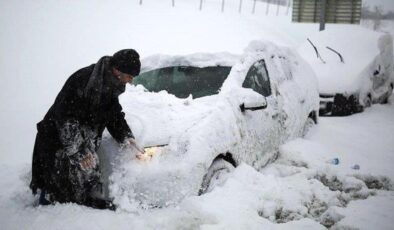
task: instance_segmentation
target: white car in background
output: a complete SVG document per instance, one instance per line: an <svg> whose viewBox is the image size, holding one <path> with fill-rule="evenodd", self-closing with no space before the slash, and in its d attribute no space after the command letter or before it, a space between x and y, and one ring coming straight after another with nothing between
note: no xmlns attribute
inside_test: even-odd
<svg viewBox="0 0 394 230"><path fill-rule="evenodd" d="M129 86L120 99L124 111L138 142L144 146L160 146L146 149L146 160L137 160L129 150L122 150L118 157L111 157L118 154L118 146L108 135L104 136L102 147L99 152L102 162L111 162L113 168L103 167L107 175L111 173L108 197L121 208L130 209L135 205L146 207L159 207L175 204L187 196L204 194L223 182L227 174L240 164L245 163L259 169L277 158L279 145L286 141L302 136L306 128L317 122L319 106L317 83L313 71L298 55L289 48L279 47L273 44L255 41L250 44L242 57L224 53L216 54L197 54L185 56L170 56L158 55L142 60L143 71L135 80L136 86Z"/></svg>
<svg viewBox="0 0 394 230"><path fill-rule="evenodd" d="M306 41L298 50L300 54L311 66L315 72L319 82L320 104L320 115L330 115L339 116L348 115L363 111L365 107L369 107L374 103L387 103L388 99L392 93L394 88L393 57L393 43L391 35L373 31L357 26L349 26L347 27L334 27L318 33L310 38L311 43Z"/></svg>

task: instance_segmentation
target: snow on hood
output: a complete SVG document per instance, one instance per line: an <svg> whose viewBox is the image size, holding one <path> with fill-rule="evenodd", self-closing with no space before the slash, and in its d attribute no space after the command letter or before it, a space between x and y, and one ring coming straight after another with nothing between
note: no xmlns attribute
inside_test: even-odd
<svg viewBox="0 0 394 230"><path fill-rule="evenodd" d="M145 91L142 85L135 86L128 86L126 92L120 96L120 101L126 114L126 119L131 127L133 132L140 143L145 146L149 146L169 143L170 139L177 136L185 131L195 123L203 118L214 105L218 96L214 95L193 100L191 97L185 99L181 99L164 91L157 93L150 93ZM233 66L239 59L241 55L236 55L225 52L219 53L197 53L186 55L166 55L158 54L142 59L142 72L146 72L155 69L171 66L193 66L197 67L220 66Z"/></svg>
<svg viewBox="0 0 394 230"><path fill-rule="evenodd" d="M318 32L309 38L317 48L322 58L327 63L325 64L317 58L313 47L306 41L300 46L298 50L301 56L311 65L317 76L319 84L320 93L330 94L348 92L358 92L368 80L381 60L386 60L392 63L392 39L390 35L365 29L358 26L345 26L341 27L333 27L321 32ZM325 47L329 47L339 52L344 57L344 63L341 63L339 56ZM378 56L385 56L380 58ZM391 54L387 50L391 51ZM386 65L390 65L388 62Z"/></svg>
<svg viewBox="0 0 394 230"><path fill-rule="evenodd" d="M180 99L165 91L155 92L149 92L141 85L128 85L125 92L119 98L126 116L125 117L133 132L138 143L142 146L151 146L167 144L163 154L150 160L147 164L129 158L132 154L122 150L118 155L121 162L112 175L111 194L122 207L128 210L133 209L128 205L142 201L141 205L166 205L178 201L187 195L193 194L198 190L204 169L203 168L204 156L208 153L201 144L203 133L215 128L206 126L207 119L212 123L212 114L216 114L222 100L220 95L212 95L194 99L190 96L184 99ZM233 66L238 60L238 56L225 53L217 54L196 54L181 56L155 55L143 60L143 71L169 66L184 65L189 65L201 67L221 65L226 66ZM187 153L192 141L194 145L193 149L199 154ZM203 151L205 155L198 152Z"/></svg>
<svg viewBox="0 0 394 230"><path fill-rule="evenodd" d="M112 165L117 165L114 169L110 166L107 175L111 177L110 187L111 195L124 210L133 210L134 205L156 205L165 206L177 202L198 189L196 183L201 175L201 167L193 167L185 158L186 147L179 139L188 139L190 133L212 114L212 110L216 109L219 95L215 95L194 99L190 98L180 99L164 91L156 93L147 92L142 86L136 86L128 85L125 93L120 96L120 102L126 115L125 118L133 132L139 145L144 147L168 144L163 150L164 152L146 162L135 159L134 152L129 149L119 149L115 146L111 148L111 143L106 142L108 152L119 152L109 157Z"/></svg>
<svg viewBox="0 0 394 230"><path fill-rule="evenodd" d="M120 102L123 106L123 110L126 115L126 119L132 130L138 142L143 146L151 146L164 144L168 144L171 138L178 136L199 121L204 118L215 105L217 95L214 95L193 100L191 97L184 99L177 98L173 95L163 91L156 93L146 92L144 88L140 86L127 86L126 92L120 96Z"/></svg>

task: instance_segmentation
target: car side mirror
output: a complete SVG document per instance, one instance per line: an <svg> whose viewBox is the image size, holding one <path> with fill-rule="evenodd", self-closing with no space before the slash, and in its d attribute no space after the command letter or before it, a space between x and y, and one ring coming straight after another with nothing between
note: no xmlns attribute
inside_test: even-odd
<svg viewBox="0 0 394 230"><path fill-rule="evenodd" d="M262 101L260 97L260 100L256 101L249 101L245 102L240 105L241 112L245 112L247 110L255 111L256 110L262 110L266 108L267 108L267 102L265 97L264 96Z"/></svg>

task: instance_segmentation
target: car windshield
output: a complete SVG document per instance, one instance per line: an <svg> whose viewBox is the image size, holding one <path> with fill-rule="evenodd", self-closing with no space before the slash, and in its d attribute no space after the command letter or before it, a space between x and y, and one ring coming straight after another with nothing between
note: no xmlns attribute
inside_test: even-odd
<svg viewBox="0 0 394 230"><path fill-rule="evenodd" d="M191 94L195 98L207 96L219 93L219 90L230 72L231 68L232 67L224 66L202 67L204 68L189 66L174 66L170 67L166 67L144 72L134 79L133 84L136 85L141 84L148 90L152 92L157 92L165 90L169 93L174 95L179 98L186 98Z"/></svg>

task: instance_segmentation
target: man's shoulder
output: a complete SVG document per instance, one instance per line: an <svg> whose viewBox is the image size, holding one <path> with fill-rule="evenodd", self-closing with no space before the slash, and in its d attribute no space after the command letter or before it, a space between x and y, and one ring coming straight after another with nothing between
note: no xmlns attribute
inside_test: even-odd
<svg viewBox="0 0 394 230"><path fill-rule="evenodd" d="M70 76L67 80L65 84L67 86L78 87L82 87L86 85L94 68L95 64L92 64L92 65L82 68L77 71Z"/></svg>
<svg viewBox="0 0 394 230"><path fill-rule="evenodd" d="M70 76L66 81L63 87L62 91L67 91L71 90L74 91L82 88L86 85L93 70L95 64L92 64L92 65L82 68L77 71Z"/></svg>
<svg viewBox="0 0 394 230"><path fill-rule="evenodd" d="M88 78L91 74L93 71L95 64L92 64L88 66L80 69L71 75L70 78Z"/></svg>

